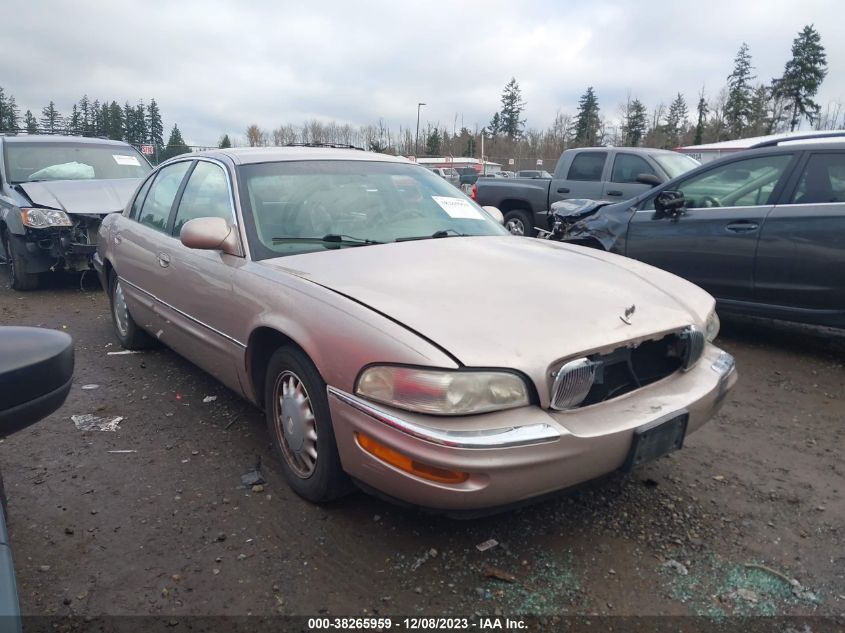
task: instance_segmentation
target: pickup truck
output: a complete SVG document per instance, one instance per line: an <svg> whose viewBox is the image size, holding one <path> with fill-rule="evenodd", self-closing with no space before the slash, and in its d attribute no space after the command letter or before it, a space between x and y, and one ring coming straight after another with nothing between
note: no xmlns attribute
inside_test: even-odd
<svg viewBox="0 0 845 633"><path fill-rule="evenodd" d="M698 162L688 156L671 151L647 148L619 148L595 147L565 150L557 163L552 179L527 179L479 178L472 190L472 198L482 206L496 206L505 217L505 225L512 234L531 236L536 234L535 227L547 228L550 205L559 200L575 198L598 200L620 201L635 197L653 187L678 176L698 166Z"/></svg>

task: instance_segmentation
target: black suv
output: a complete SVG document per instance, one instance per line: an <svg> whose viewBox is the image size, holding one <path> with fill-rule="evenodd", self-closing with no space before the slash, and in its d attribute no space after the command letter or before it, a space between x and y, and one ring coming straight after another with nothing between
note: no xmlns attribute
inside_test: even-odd
<svg viewBox="0 0 845 633"><path fill-rule="evenodd" d="M7 264L10 286L17 291L37 288L40 273L59 270L82 271L90 268L100 221L105 214L122 210L143 176L151 171L151 166L141 154L127 143L102 139L43 135L0 136L0 254Z"/></svg>
<svg viewBox="0 0 845 633"><path fill-rule="evenodd" d="M601 248L652 264L692 281L715 296L722 311L845 328L845 142L830 138L844 134L827 134L771 140L690 171L628 201L602 207L589 216L571 223L563 240Z"/></svg>

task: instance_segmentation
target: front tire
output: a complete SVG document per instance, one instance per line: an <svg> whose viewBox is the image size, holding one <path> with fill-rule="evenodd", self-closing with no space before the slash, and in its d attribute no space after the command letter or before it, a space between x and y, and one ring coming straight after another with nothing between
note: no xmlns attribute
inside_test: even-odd
<svg viewBox="0 0 845 633"><path fill-rule="evenodd" d="M504 225L512 234L521 236L534 237L536 233L534 229L532 215L528 211L522 210L510 210L504 216Z"/></svg>
<svg viewBox="0 0 845 633"><path fill-rule="evenodd" d="M270 359L265 381L265 414L269 432L289 486L300 496L315 503L324 503L345 494L350 488L350 481L341 466L332 425L325 384L314 365L307 356L296 348L282 347L276 351Z"/></svg>
<svg viewBox="0 0 845 633"><path fill-rule="evenodd" d="M26 273L26 260L18 241L14 236L10 236L8 232L4 232L3 237L3 244L6 257L7 269L9 281L11 288L18 291L24 291L36 289L39 283L39 278L37 273Z"/></svg>
<svg viewBox="0 0 845 633"><path fill-rule="evenodd" d="M109 293L112 318L116 335L122 347L129 350L138 350L150 347L152 339L146 332L139 327L130 314L126 302L123 287L116 273L112 270L109 276Z"/></svg>

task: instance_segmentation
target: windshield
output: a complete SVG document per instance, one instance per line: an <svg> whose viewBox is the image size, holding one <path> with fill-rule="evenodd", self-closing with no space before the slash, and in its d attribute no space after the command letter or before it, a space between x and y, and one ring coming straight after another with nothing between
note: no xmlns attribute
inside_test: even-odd
<svg viewBox="0 0 845 633"><path fill-rule="evenodd" d="M661 153L651 155L654 159L666 173L672 179L685 173L700 165L698 161L685 154L675 153Z"/></svg>
<svg viewBox="0 0 845 633"><path fill-rule="evenodd" d="M9 182L13 184L37 181L140 178L150 172L152 168L139 152L130 146L56 141L58 142L9 142L5 144L6 152L6 175Z"/></svg>
<svg viewBox="0 0 845 633"><path fill-rule="evenodd" d="M420 166L400 163L353 160L349 161L289 161L247 165L240 167L243 215L254 260L323 250L415 239L438 238L459 235L508 235L507 231L485 211L448 182Z"/></svg>

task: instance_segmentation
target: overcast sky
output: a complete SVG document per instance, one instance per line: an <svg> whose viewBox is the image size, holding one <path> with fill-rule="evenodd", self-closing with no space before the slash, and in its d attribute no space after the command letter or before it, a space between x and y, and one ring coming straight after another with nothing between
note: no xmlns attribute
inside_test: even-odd
<svg viewBox="0 0 845 633"><path fill-rule="evenodd" d="M574 113L579 96L589 84L595 87L603 113L615 119L628 91L651 107L683 91L692 110L702 84L711 95L723 86L742 41L749 45L756 73L764 82L781 73L795 35L805 24L814 23L826 48L830 72L817 99L822 103L845 100L845 22L839 0L771 0L507 1L326 0L289 2L181 0L177 2L5 0L0 86L37 115L50 98L64 114L83 94L133 103L155 97L162 111L167 132L175 121L190 144L213 144L224 133L241 136L250 122L268 129L315 118L359 125L374 123L381 117L392 128L415 125L417 101L424 102L421 125L438 122L443 127L485 125L498 108L502 88L513 75L523 89L528 127L547 128L558 111Z"/></svg>

